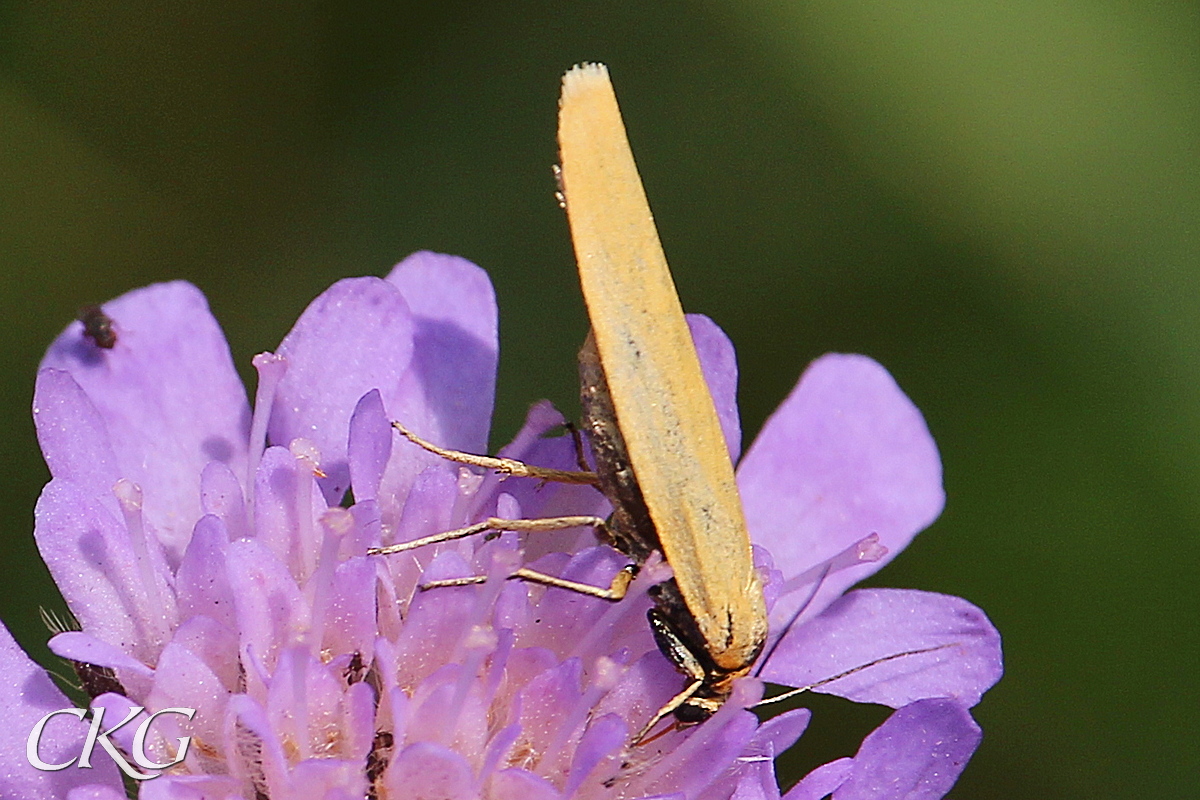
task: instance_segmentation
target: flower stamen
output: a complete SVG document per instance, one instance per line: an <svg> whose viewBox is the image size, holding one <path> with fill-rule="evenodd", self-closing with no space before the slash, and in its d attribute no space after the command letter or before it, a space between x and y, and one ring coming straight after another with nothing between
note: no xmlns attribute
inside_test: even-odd
<svg viewBox="0 0 1200 800"><path fill-rule="evenodd" d="M250 430L246 483L247 491L247 506L252 510L254 506L255 483L259 464L265 449L268 425L278 387L287 370L287 358L267 351L253 356L252 363L258 374L258 380Z"/></svg>
<svg viewBox="0 0 1200 800"><path fill-rule="evenodd" d="M163 614L164 606L152 563L142 511L143 496L140 486L122 477L114 485L113 490L120 507L133 551L139 576L147 602L147 612L145 621L152 629L144 632L150 642L160 646L166 639L168 634Z"/></svg>

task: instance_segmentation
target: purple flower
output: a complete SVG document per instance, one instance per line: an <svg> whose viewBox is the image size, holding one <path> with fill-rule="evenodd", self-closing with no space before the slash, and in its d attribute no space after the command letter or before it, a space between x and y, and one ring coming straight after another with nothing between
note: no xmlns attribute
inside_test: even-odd
<svg viewBox="0 0 1200 800"><path fill-rule="evenodd" d="M196 709L195 717L158 716L144 747L159 764L175 759L180 736L193 737L185 759L138 788L150 800L382 798L779 798L771 760L801 736L810 712L795 710L760 724L746 708L762 694L759 680L740 680L730 701L709 721L630 748L630 737L683 683L655 645L645 620L648 587L670 571L651 562L620 604L505 579L519 564L604 587L627 560L585 531L468 538L388 557L366 557L367 548L409 540L484 519L607 513L607 502L592 488L501 478L444 461L393 435L392 418L442 446L481 453L486 445L497 355L496 312L491 286L481 269L455 257L418 252L386 277L341 280L313 302L275 352L255 357L259 380L252 412L223 337L198 290L185 283L151 285L105 304L117 342L102 349L73 322L49 349L38 377L34 406L38 434L52 477L35 510L37 544L79 626L50 640L53 652L108 680L84 682L110 721L131 707ZM814 363L741 461L739 483L772 610L773 637L761 679L804 686L902 651L946 647L884 662L814 689L898 708L853 756L820 767L789 792L789 798L938 798L948 790L980 740L968 710L1000 675L999 638L980 610L957 598L905 590L845 590L881 566L938 515L943 502L939 457L919 413L880 366L863 357L831 355ZM26 740L37 719L70 703L0 627L8 724L0 732L0 797L106 800L125 796L118 772L99 750L91 770L36 771L26 760ZM732 454L740 447L732 346L711 320L689 319ZM576 459L558 412L541 402L503 455L569 470ZM66 762L81 748L88 723L59 715L47 728L38 752L46 762ZM419 582L486 574L482 585L417 592ZM137 745L124 729L111 737L127 752Z"/></svg>

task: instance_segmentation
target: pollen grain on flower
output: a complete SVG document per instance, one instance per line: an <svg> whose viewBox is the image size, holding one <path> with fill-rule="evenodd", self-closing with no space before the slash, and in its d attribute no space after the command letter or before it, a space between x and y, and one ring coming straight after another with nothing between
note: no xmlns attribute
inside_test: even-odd
<svg viewBox="0 0 1200 800"><path fill-rule="evenodd" d="M608 502L591 487L509 478L447 462L397 435L393 419L442 448L484 452L494 392L498 313L484 271L457 257L417 252L386 277L341 280L312 302L277 349L253 359L259 378L252 409L219 329L198 289L181 282L148 286L104 304L121 335L116 347L80 350L80 322L72 323L44 356L34 399L38 436L52 476L36 506L36 542L79 627L53 636L51 650L107 679L87 682L93 703L110 708L195 708L195 718L160 717L146 748L160 762L172 760L179 737L193 737L185 759L142 786L143 796L159 798L496 798L779 797L771 760L801 737L809 717L803 708L761 723L746 709L762 692L757 679L738 681L732 698L709 721L631 747L631 737L681 686L681 677L658 650L646 620L651 585L670 576L669 567L652 560L619 603L507 579L520 566L605 588L628 561L586 529L462 538L384 558L367 551L478 523L487 517L607 516ZM953 783L980 738L968 710L1000 675L999 638L981 611L958 598L905 590L846 590L881 567L937 516L943 503L940 460L921 416L880 365L861 356L828 355L814 363L741 460L738 478L774 628L762 679L802 687L876 659L881 663L818 689L899 709L852 757L822 767L795 788L797 798L830 787L849 800L887 796L873 776L889 774L937 797ZM125 796L114 769L39 772L24 762L24 737L46 708L69 703L1 628L0 657L18 723L0 734L0 796L17 798ZM539 402L502 456L558 470L578 469L575 446L558 411ZM732 346L711 320L688 320L733 456L739 448ZM77 750L87 729L65 723L47 733L42 752ZM418 591L423 583L484 575L479 585ZM886 655L923 649L929 652L888 661Z"/></svg>

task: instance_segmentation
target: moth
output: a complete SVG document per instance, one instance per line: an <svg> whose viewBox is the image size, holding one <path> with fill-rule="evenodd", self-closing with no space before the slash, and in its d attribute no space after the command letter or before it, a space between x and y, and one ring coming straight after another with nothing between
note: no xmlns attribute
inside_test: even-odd
<svg viewBox="0 0 1200 800"><path fill-rule="evenodd" d="M392 424L409 440L445 458L515 476L595 485L613 505L609 519L585 516L517 520L490 518L471 526L368 551L381 556L488 531L551 531L588 525L634 562L606 587L594 587L519 567L510 577L578 591L613 601L623 598L639 567L657 550L671 567L674 577L650 589L655 605L647 614L657 646L686 678L684 688L656 712L632 741L641 742L660 721L672 713L682 724L703 721L729 698L736 680L750 673L768 641L768 621L764 597L726 443L652 217L605 65L581 64L564 75L559 113L559 203L566 209L591 330L579 356L584 423L596 463L595 470L564 471L541 468L513 460L449 451L427 442L397 422ZM894 654L765 701L775 702L889 660L929 650ZM426 583L423 589L483 582L483 576Z"/></svg>
<svg viewBox="0 0 1200 800"><path fill-rule="evenodd" d="M659 647L690 682L651 723L674 710L686 722L710 716L729 695L734 680L748 673L763 649L768 629L765 603L727 447L640 180L607 70L603 65L585 63L565 75L559 116L560 180L592 332L580 356L583 412L596 454L599 487L614 504L614 542L635 559L645 560L648 550L660 549L675 577L651 591L657 602L649 617Z"/></svg>
<svg viewBox="0 0 1200 800"><path fill-rule="evenodd" d="M581 585L522 568L511 576L616 600L622 598L638 567L658 550L672 567L674 578L651 588L650 622L658 647L688 679L687 686L660 710L636 738L641 739L660 719L673 712L684 722L708 718L730 694L734 680L749 673L768 636L766 608L727 448L638 174L606 67L584 63L564 75L559 115L560 199L566 210L592 330L579 356L584 420L596 460L596 472L546 470L517 462L442 450L395 423L410 440L447 458L516 475L597 485L614 506L609 520L583 516L533 520L490 519L469 527L370 551L381 556L490 530L545 531L589 525L635 562L606 588ZM481 580L469 578L436 584L461 585Z"/></svg>

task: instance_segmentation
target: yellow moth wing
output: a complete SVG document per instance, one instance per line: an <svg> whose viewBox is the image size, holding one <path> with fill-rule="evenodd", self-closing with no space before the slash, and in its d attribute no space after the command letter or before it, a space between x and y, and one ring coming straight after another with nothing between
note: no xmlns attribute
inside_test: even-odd
<svg viewBox="0 0 1200 800"><path fill-rule="evenodd" d="M629 457L675 579L717 665L731 669L748 668L766 636L766 616L761 588L752 561L750 543L727 449L641 183L605 66L585 63L564 76L559 122L562 187L583 291L598 350Z"/></svg>

